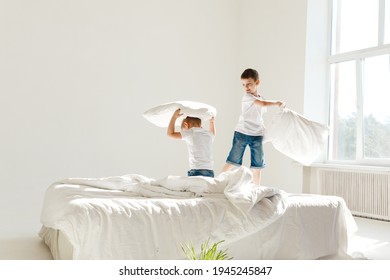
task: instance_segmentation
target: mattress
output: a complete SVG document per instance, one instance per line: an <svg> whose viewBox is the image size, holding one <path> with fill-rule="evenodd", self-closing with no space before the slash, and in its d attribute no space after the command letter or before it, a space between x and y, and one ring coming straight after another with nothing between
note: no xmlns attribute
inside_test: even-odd
<svg viewBox="0 0 390 280"><path fill-rule="evenodd" d="M302 194L289 194L275 188L254 186L251 182L251 171L243 168L227 172L215 178L194 178L170 176L161 180L155 180L138 175L132 175L93 179L68 179L57 182L50 186L46 192L41 217L42 227L39 235L49 247L54 259L125 259L160 260L185 259L181 246L190 243L197 249L207 240L214 242L222 241L220 249L226 249L228 255L234 259L316 259L331 255L346 254L348 249L348 239L356 229L356 224L343 199L339 197Z"/></svg>

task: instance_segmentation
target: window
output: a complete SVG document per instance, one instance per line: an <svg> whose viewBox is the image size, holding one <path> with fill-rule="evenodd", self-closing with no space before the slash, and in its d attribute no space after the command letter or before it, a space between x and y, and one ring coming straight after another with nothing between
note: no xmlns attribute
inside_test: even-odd
<svg viewBox="0 0 390 280"><path fill-rule="evenodd" d="M332 22L329 64L330 78L330 126L333 132L330 139L328 159L332 161L340 161L363 164L381 164L390 165L390 0L332 0Z"/></svg>
<svg viewBox="0 0 390 280"><path fill-rule="evenodd" d="M387 20L385 22L384 39L384 43L386 44L390 44L390 4L388 4L388 0L387 1L387 5L386 5L384 10L385 12L385 17Z"/></svg>

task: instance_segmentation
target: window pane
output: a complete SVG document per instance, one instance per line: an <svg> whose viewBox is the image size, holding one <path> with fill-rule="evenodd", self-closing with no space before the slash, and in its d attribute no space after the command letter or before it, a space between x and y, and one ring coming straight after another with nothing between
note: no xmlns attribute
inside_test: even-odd
<svg viewBox="0 0 390 280"><path fill-rule="evenodd" d="M364 115L364 154L366 158L390 158L390 111L389 107L390 101L390 59L389 55L375 56L377 57L366 58L364 66L364 83L363 87L364 93L364 103L363 107Z"/></svg>
<svg viewBox="0 0 390 280"><path fill-rule="evenodd" d="M349 61L347 62L333 64L331 69L332 85L332 93L334 100L334 127L332 159L339 160L354 160L356 157L356 66L355 61Z"/></svg>
<svg viewBox="0 0 390 280"><path fill-rule="evenodd" d="M386 0L385 3L385 22L384 39L384 43L386 44L390 44L390 0Z"/></svg>
<svg viewBox="0 0 390 280"><path fill-rule="evenodd" d="M334 0L334 7L332 39L332 54L347 52L376 46L378 45L378 15L379 13L378 0Z"/></svg>

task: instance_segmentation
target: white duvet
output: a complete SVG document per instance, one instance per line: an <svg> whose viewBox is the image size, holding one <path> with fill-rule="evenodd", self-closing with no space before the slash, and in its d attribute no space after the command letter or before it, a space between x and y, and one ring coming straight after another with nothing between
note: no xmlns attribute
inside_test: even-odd
<svg viewBox="0 0 390 280"><path fill-rule="evenodd" d="M135 174L102 178L77 178L62 180L51 185L45 195L41 217L42 226L61 230L73 246L73 259L184 259L180 244L192 243L197 248L208 239L212 242L224 240L226 245L246 237L270 225L283 215L287 206L285 193L279 189L252 185L252 171L242 167L222 174L215 178L171 176L158 180Z"/></svg>

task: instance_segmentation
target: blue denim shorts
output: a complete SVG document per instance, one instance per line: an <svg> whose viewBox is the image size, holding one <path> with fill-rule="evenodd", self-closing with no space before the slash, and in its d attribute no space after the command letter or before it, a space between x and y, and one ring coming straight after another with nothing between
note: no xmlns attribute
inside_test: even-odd
<svg viewBox="0 0 390 280"><path fill-rule="evenodd" d="M214 177L214 172L213 170L203 169L192 169L187 172L188 174L188 176L199 176Z"/></svg>
<svg viewBox="0 0 390 280"><path fill-rule="evenodd" d="M247 145L249 145L251 158L251 168L260 169L265 167L264 155L262 142L263 140L263 136L252 136L243 134L239 132L235 131L234 133L233 144L227 159L226 162L237 166L241 166L244 153Z"/></svg>

